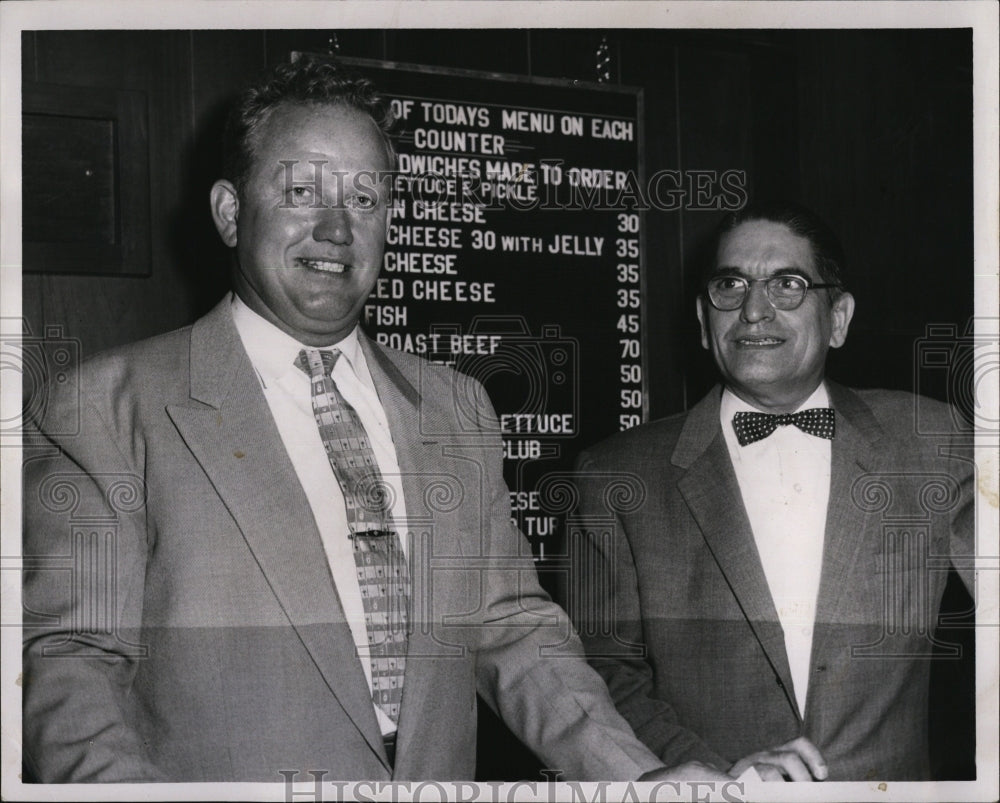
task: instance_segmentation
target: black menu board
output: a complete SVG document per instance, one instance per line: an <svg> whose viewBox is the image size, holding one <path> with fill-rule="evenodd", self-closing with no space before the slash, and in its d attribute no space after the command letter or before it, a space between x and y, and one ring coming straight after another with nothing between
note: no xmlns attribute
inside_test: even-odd
<svg viewBox="0 0 1000 803"><path fill-rule="evenodd" d="M392 218L381 278L364 311L364 327L378 342L451 365L483 382L494 404L502 427L505 477L510 488L514 519L543 562L560 543L562 520L570 500L565 483L579 450L614 432L640 424L644 411L643 283L644 269L643 207L648 189L644 186L641 89L346 58L341 60L371 78L392 104L398 119L395 130L400 174L396 179Z"/></svg>

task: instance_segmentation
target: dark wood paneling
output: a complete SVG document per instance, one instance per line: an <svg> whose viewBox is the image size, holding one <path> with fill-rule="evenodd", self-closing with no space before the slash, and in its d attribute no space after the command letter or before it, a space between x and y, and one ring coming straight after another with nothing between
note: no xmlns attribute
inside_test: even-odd
<svg viewBox="0 0 1000 803"><path fill-rule="evenodd" d="M149 89L152 74L160 67L155 56L161 53L169 36L163 31L42 31L37 34L36 45L37 80L50 83L143 90Z"/></svg>
<svg viewBox="0 0 1000 803"><path fill-rule="evenodd" d="M98 276L23 276L24 311L33 332L42 331L48 325L61 325L64 335L78 340L84 355L115 345L155 334L190 322L194 308L188 288L178 280L177 265L185 253L185 246L173 237L169 226L170 212L178 204L179 154L191 130L189 35L182 32L142 32L48 31L35 34L35 59L38 77L46 83L104 89L124 89L142 93L148 104L148 136L145 143L151 166L148 196L152 249L149 278Z"/></svg>
<svg viewBox="0 0 1000 803"><path fill-rule="evenodd" d="M21 56L22 74L23 80L32 81L37 81L36 60L36 33L32 31L23 31L21 35Z"/></svg>
<svg viewBox="0 0 1000 803"><path fill-rule="evenodd" d="M531 72L534 76L560 78L589 82L598 80L597 68L597 50L605 31L597 30L551 29L532 31L530 45ZM614 53L618 48L614 45L618 40L617 34L609 34L610 50ZM617 63L612 69L617 70Z"/></svg>
<svg viewBox="0 0 1000 803"><path fill-rule="evenodd" d="M972 160L971 35L967 30L815 32L801 36L797 43L802 67L799 74L802 184L809 199L842 236L849 260L848 281L858 303L847 346L831 360L832 368L846 383L912 389L915 381L914 344L929 323L951 323L961 332L972 313Z"/></svg>
<svg viewBox="0 0 1000 803"><path fill-rule="evenodd" d="M115 128L113 120L47 115L25 112L23 117L22 152L23 199L22 204L23 236L25 240L60 243L77 242L110 245L115 243L116 221L115 174Z"/></svg>
<svg viewBox="0 0 1000 803"><path fill-rule="evenodd" d="M527 34L523 31L509 29L499 30L456 29L450 30L412 31L394 30L385 32L385 58L395 61L496 72L526 74Z"/></svg>
<svg viewBox="0 0 1000 803"><path fill-rule="evenodd" d="M386 32L380 29L338 29L334 30L292 30L268 31L265 36L267 61L269 65L287 60L290 53L294 51L332 54L348 57L375 58L386 59L385 50Z"/></svg>
<svg viewBox="0 0 1000 803"><path fill-rule="evenodd" d="M209 213L209 197L211 186L221 174L223 152L222 143L226 116L230 105L241 88L265 69L268 51L267 34L261 31L212 30L192 32L191 37L191 64L192 84L188 100L193 112L193 129L183 153L179 204L174 223L178 236L185 236L193 251L192 259L179 265L179 279L188 286L195 300L195 312L198 316L212 307L229 288L229 252L219 238Z"/></svg>
<svg viewBox="0 0 1000 803"><path fill-rule="evenodd" d="M116 89L45 84L22 82L23 265L26 271L147 276L150 266L150 238L147 110L145 93Z"/></svg>
<svg viewBox="0 0 1000 803"><path fill-rule="evenodd" d="M744 171L751 190L756 173L752 129L747 123L753 117L752 86L750 82L751 58L746 52L734 52L714 46L697 46L685 45L678 52L679 80L678 124L680 129L680 166L685 171L721 171L732 169ZM689 195L687 207L679 213L682 221L682 252L684 283L682 316L676 323L671 341L682 348L685 358L685 379L686 407L695 403L715 380L715 371L706 352L701 349L694 312L697 276L704 256L703 249L720 216L719 211L694 208L693 199Z"/></svg>

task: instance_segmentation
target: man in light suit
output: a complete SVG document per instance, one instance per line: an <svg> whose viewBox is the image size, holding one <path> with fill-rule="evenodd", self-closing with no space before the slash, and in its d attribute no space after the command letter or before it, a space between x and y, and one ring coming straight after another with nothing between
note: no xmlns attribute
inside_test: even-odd
<svg viewBox="0 0 1000 803"><path fill-rule="evenodd" d="M953 411L945 405L901 392L852 390L825 379L826 353L844 343L855 305L841 277L842 253L833 233L811 212L789 204L758 204L726 217L696 305L702 344L711 353L724 381L687 412L616 435L582 455L577 469L582 512L584 606L577 623L592 664L606 680L619 709L648 746L668 762L695 759L738 773L753 765L766 780L922 780L928 778L928 684L934 625L950 561L972 591L974 540L971 450L955 445Z"/></svg>
<svg viewBox="0 0 1000 803"><path fill-rule="evenodd" d="M192 326L96 356L54 393L40 427L26 431L24 550L24 761L28 773L43 782L197 781L282 781L289 777L339 779L469 779L475 770L476 690L546 765L578 779L724 778L695 764L669 771L633 734L584 659L564 613L540 590L526 542L511 524L496 418L480 385L450 370L373 344L357 325L382 263L394 156L385 105L368 83L320 61L282 66L243 95L227 129L226 177L212 187L211 210L222 240L234 249L233 294Z"/></svg>

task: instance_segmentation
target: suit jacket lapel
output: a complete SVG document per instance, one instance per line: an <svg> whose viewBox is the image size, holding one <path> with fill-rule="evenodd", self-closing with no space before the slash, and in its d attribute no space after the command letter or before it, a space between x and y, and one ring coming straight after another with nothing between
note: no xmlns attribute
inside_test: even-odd
<svg viewBox="0 0 1000 803"><path fill-rule="evenodd" d="M860 476L877 468L879 449L877 445L882 436L882 430L869 409L857 395L848 389L828 381L827 385L832 405L836 411L836 435L832 444L831 483L826 525L821 578L816 615L816 625L846 621L839 611L850 603L851 593L849 578L852 567L859 558L861 547L867 540L865 511L852 498L852 488ZM824 637L830 634L830 629L818 627L814 638L813 662L822 649Z"/></svg>
<svg viewBox="0 0 1000 803"><path fill-rule="evenodd" d="M787 700L793 711L798 711L785 649L783 633L760 560L737 480L719 422L721 388L717 387L691 410L685 422L672 458L672 463L688 470L678 481L678 488L696 521L705 540L760 645L781 682Z"/></svg>
<svg viewBox="0 0 1000 803"><path fill-rule="evenodd" d="M191 402L166 408L169 416L232 515L290 621L329 686L359 731L385 762L385 753L363 671L358 661L347 657L357 652L337 596L321 541L307 500L285 450L254 371L233 324L227 298L193 327L191 338Z"/></svg>

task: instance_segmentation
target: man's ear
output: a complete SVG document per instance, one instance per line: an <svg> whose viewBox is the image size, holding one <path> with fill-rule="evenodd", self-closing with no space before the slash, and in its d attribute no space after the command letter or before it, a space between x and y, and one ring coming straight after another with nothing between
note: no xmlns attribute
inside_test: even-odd
<svg viewBox="0 0 1000 803"><path fill-rule="evenodd" d="M705 300L703 296L699 295L696 300L696 312L701 331L701 343L704 349L710 350L710 344L707 319L707 311L705 308Z"/></svg>
<svg viewBox="0 0 1000 803"><path fill-rule="evenodd" d="M849 292L843 292L832 304L831 310L832 320L832 328L830 340L830 347L837 348L842 346L846 340L849 326L853 316L855 307L855 300Z"/></svg>
<svg viewBox="0 0 1000 803"><path fill-rule="evenodd" d="M221 179L214 183L211 190L210 199L211 210L214 223L221 238L228 247L235 247L237 243L237 227L239 208L238 194L232 183L227 180Z"/></svg>

